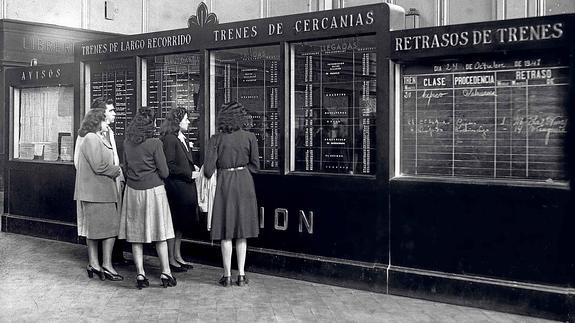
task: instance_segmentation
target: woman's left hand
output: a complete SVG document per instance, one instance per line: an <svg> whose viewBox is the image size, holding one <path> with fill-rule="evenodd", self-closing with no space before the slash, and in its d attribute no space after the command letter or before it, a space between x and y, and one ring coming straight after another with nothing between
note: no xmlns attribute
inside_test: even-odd
<svg viewBox="0 0 575 323"><path fill-rule="evenodd" d="M200 175L200 168L199 168L195 165L194 164L194 169L196 170L192 171L192 179L195 179L199 177Z"/></svg>

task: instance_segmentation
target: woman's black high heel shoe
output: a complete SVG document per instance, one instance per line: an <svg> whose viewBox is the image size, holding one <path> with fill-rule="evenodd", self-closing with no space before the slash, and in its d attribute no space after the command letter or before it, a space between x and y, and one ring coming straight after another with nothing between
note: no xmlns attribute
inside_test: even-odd
<svg viewBox="0 0 575 323"><path fill-rule="evenodd" d="M173 287L177 285L177 283L176 278L172 276L165 273L162 273L160 279L161 277L162 286L165 288L169 287Z"/></svg>
<svg viewBox="0 0 575 323"><path fill-rule="evenodd" d="M113 281L123 281L124 277L118 274L114 274L110 271L104 267L102 266L103 273L106 279Z"/></svg>
<svg viewBox="0 0 575 323"><path fill-rule="evenodd" d="M187 272L187 270L184 266L180 266L178 267L170 264L170 270L173 272Z"/></svg>
<svg viewBox="0 0 575 323"><path fill-rule="evenodd" d="M180 265L182 267L188 270L190 270L194 268L193 265L187 263L183 263L177 260L176 260Z"/></svg>
<svg viewBox="0 0 575 323"><path fill-rule="evenodd" d="M218 283L224 287L230 287L232 284L231 276L222 276Z"/></svg>
<svg viewBox="0 0 575 323"><path fill-rule="evenodd" d="M247 285L249 280L248 279L245 275L238 275L236 284L241 287L242 286Z"/></svg>
<svg viewBox="0 0 575 323"><path fill-rule="evenodd" d="M147 278L143 275L142 274L138 274L136 278L137 286L138 289L141 290L143 288L149 287L149 282ZM144 279L140 279L141 276Z"/></svg>
<svg viewBox="0 0 575 323"><path fill-rule="evenodd" d="M96 274L102 281L105 280L104 272L97 270L90 265L88 265L86 269L89 278L93 278L94 274Z"/></svg>

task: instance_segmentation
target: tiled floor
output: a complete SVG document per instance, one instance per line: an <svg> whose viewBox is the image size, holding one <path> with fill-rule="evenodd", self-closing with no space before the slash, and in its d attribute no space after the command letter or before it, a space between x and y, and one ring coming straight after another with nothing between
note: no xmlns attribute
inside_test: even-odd
<svg viewBox="0 0 575 323"><path fill-rule="evenodd" d="M164 289L159 286L159 269L157 259L153 257L146 257L147 274L151 284L150 288L139 290L135 288L133 266L116 269L127 278L122 282L100 281L96 279L88 279L85 270L87 254L84 246L0 232L0 322L44 321L90 322L121 321L207 322L547 322L538 319L446 304L374 293L258 274L248 274L251 279L249 286L243 287L222 288L214 282L220 277L220 269L199 264L191 272L177 275L178 285L172 288Z"/></svg>

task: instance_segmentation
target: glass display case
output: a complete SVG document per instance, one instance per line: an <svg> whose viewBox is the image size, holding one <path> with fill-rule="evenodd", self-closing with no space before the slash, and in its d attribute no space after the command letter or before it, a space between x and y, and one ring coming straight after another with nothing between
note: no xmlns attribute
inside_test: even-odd
<svg viewBox="0 0 575 323"><path fill-rule="evenodd" d="M362 36L361 37L345 38L297 43L291 45L291 117L293 125L291 137L291 171L363 175L374 175L376 170L375 145L376 113L376 69L375 36Z"/></svg>
<svg viewBox="0 0 575 323"><path fill-rule="evenodd" d="M213 70L212 89L215 104L214 106L216 115L223 104L232 101L240 102L248 111L251 117L251 124L246 129L254 133L258 141L261 170L279 171L278 155L279 139L279 128L278 73L280 50L279 46L263 46L258 47L218 50L211 52L211 69Z"/></svg>
<svg viewBox="0 0 575 323"><path fill-rule="evenodd" d="M13 109L13 149L12 158L23 160L37 160L71 162L73 158L73 141L72 137L73 115L73 86L53 86L49 87L14 88Z"/></svg>
<svg viewBox="0 0 575 323"><path fill-rule="evenodd" d="M145 89L143 96L144 105L155 109L156 125L158 130L166 115L172 107L184 107L188 112L188 117L190 121L189 129L185 134L192 145L191 150L193 154L194 160L199 160L200 149L201 144L200 139L200 112L199 107L201 78L200 74L201 54L197 53L166 55L148 57L142 60L142 68L143 82Z"/></svg>
<svg viewBox="0 0 575 323"><path fill-rule="evenodd" d="M116 139L117 143L121 143L125 134L125 130L127 126L131 121L136 111L135 74L135 65L131 59L119 59L104 61L94 62L86 66L86 84L89 84L89 93L88 97L90 102L97 98L101 98L105 100L112 100L115 108L116 114L115 122L111 126L116 137L121 137ZM118 144L118 148L121 149L122 144ZM85 110L90 108L88 103Z"/></svg>

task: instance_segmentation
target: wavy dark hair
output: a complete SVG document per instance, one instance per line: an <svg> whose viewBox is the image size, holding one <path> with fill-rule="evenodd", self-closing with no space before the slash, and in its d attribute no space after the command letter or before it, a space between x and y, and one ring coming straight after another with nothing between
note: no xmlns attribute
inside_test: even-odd
<svg viewBox="0 0 575 323"><path fill-rule="evenodd" d="M113 104L113 100L109 99L99 98L97 98L92 101L90 109L98 109L98 108L102 109L106 109L106 105L108 105Z"/></svg>
<svg viewBox="0 0 575 323"><path fill-rule="evenodd" d="M126 141L133 144L138 145L150 138L153 138L155 133L154 116L152 109L145 107L141 107L137 112L133 120L128 126L126 130Z"/></svg>
<svg viewBox="0 0 575 323"><path fill-rule="evenodd" d="M251 123L251 117L241 103L233 101L222 105L222 106L217 116L217 129L222 132L228 133L245 128Z"/></svg>
<svg viewBox="0 0 575 323"><path fill-rule="evenodd" d="M92 132L94 133L101 130L101 125L103 121L105 121L106 116L105 115L105 109L96 108L90 109L84 117L82 121L81 125L78 131L78 136L83 137L88 133Z"/></svg>
<svg viewBox="0 0 575 323"><path fill-rule="evenodd" d="M167 114L165 118L160 127L160 137L164 137L167 135L172 134L176 135L179 132L180 128L179 124L187 113L186 109L182 107L173 107Z"/></svg>

